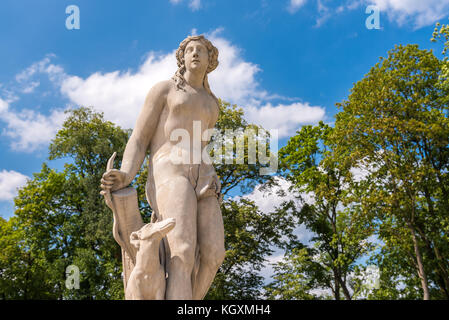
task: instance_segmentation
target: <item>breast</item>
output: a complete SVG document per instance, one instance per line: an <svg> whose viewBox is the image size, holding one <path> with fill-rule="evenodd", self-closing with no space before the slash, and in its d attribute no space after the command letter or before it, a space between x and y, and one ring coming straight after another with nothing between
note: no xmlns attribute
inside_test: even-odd
<svg viewBox="0 0 449 320"><path fill-rule="evenodd" d="M169 96L167 101L169 109L169 120L174 126L175 122L177 127L185 127L188 131L192 126L192 121L201 121L205 128L215 124L218 117L218 109L214 99L208 95L185 92L178 89L174 94Z"/></svg>
<svg viewBox="0 0 449 320"><path fill-rule="evenodd" d="M168 96L167 100L170 113L174 113L176 114L181 112L185 112L191 103L191 99L188 94L180 90L176 90L178 91L174 92Z"/></svg>

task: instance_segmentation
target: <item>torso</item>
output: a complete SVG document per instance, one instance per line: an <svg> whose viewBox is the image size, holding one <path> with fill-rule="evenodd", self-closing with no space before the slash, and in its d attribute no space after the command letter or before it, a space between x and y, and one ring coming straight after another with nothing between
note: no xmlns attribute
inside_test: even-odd
<svg viewBox="0 0 449 320"><path fill-rule="evenodd" d="M197 90L186 84L184 88L185 91L177 89L173 82L169 92L155 132L150 145L151 157L154 161L158 161L169 156L172 149L180 146L180 140L170 141L170 136L177 129L183 129L185 133L188 133L189 139L190 152L192 157L193 152L194 126L194 121L196 121L196 126L201 129L194 132L198 135L195 139L199 140L198 133L201 132L201 137L206 130L214 127L219 115L219 106L213 97L203 88ZM201 150L207 145L208 141L201 141Z"/></svg>

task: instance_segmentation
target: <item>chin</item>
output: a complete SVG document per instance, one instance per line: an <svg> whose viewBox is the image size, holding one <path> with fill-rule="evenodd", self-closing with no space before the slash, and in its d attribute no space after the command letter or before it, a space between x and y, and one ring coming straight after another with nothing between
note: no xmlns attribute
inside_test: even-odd
<svg viewBox="0 0 449 320"><path fill-rule="evenodd" d="M206 70L206 68L202 66L198 65L193 65L195 66L190 66L189 70L190 69L192 71L198 72L204 70Z"/></svg>

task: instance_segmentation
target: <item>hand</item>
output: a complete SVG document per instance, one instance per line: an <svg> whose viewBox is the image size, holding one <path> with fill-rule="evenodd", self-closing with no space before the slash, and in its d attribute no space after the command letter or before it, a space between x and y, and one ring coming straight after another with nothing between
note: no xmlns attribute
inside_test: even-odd
<svg viewBox="0 0 449 320"><path fill-rule="evenodd" d="M110 192L118 190L124 188L127 184L126 182L128 177L127 173L113 168L113 163L116 155L116 151L108 161L106 171L103 175L101 181L101 186L102 192L100 193L104 196L107 191Z"/></svg>
<svg viewBox="0 0 449 320"><path fill-rule="evenodd" d="M101 181L101 189L105 191L110 191L110 192L114 191L119 190L127 186L127 173L116 169L110 169L103 174Z"/></svg>

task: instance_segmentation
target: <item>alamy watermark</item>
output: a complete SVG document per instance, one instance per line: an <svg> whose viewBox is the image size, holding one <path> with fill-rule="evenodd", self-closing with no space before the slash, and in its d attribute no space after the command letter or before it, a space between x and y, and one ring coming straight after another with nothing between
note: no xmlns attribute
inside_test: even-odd
<svg viewBox="0 0 449 320"><path fill-rule="evenodd" d="M70 30L76 29L80 29L80 10L78 6L74 5L69 5L68 7L67 5L65 12L69 15L66 19L66 23L65 24L67 29Z"/></svg>
<svg viewBox="0 0 449 320"><path fill-rule="evenodd" d="M74 265L69 265L66 269L66 280L65 282L66 288L70 290L75 289L79 289L80 287L80 272L78 266Z"/></svg>
<svg viewBox="0 0 449 320"><path fill-rule="evenodd" d="M170 159L173 164L246 164L250 165L259 163L261 166L259 174L264 175L274 174L278 168L278 158L277 154L278 146L278 130L273 129L269 130L248 128L244 130L239 130L225 129L223 134L217 128L207 129L202 132L201 121L193 121L192 136L188 130L180 128L173 130L170 135L170 141L176 143L171 150Z"/></svg>
<svg viewBox="0 0 449 320"><path fill-rule="evenodd" d="M371 290L380 288L380 271L378 267L373 265L367 266L365 272L365 284L366 288Z"/></svg>
<svg viewBox="0 0 449 320"><path fill-rule="evenodd" d="M375 29L380 29L380 8L374 5L368 5L365 11L366 14L370 14L367 18L365 22L365 24L366 28L370 30Z"/></svg>

